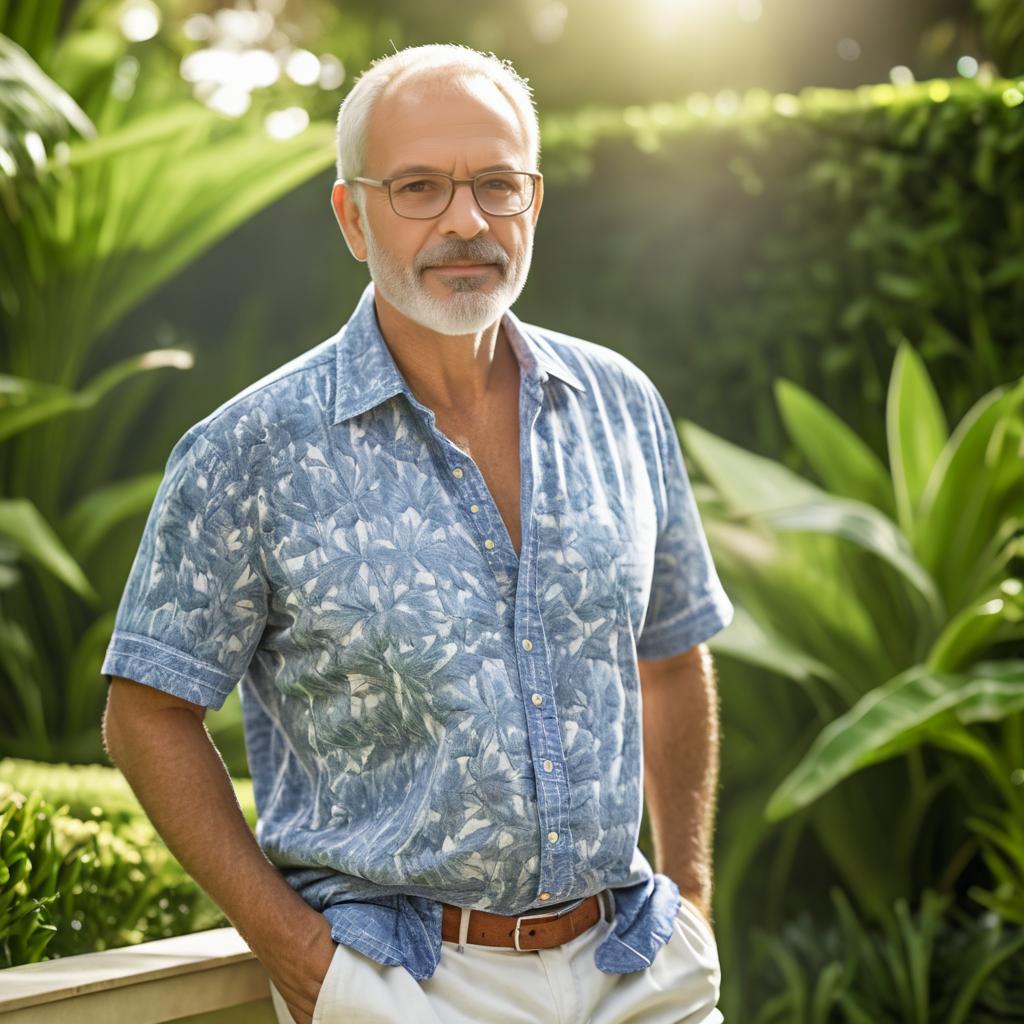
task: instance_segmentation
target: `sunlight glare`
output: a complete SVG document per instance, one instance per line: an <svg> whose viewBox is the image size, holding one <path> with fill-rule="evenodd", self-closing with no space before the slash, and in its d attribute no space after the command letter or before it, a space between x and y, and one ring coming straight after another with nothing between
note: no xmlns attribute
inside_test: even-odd
<svg viewBox="0 0 1024 1024"><path fill-rule="evenodd" d="M128 0L120 7L119 18L120 28L125 38L132 42L141 42L154 37L160 28L161 13L158 7L150 0Z"/></svg>
<svg viewBox="0 0 1024 1024"><path fill-rule="evenodd" d="M655 28L661 32L698 21L704 21L713 16L719 16L730 6L726 0L647 0L649 19Z"/></svg>

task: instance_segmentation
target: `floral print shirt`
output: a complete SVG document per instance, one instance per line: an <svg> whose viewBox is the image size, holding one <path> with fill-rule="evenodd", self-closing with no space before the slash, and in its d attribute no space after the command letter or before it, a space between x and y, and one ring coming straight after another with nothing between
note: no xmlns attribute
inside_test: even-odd
<svg viewBox="0 0 1024 1024"><path fill-rule="evenodd" d="M645 969L669 937L681 898L675 881L653 869L637 845L642 809L642 710L637 659L661 659L699 644L731 622L733 609L713 565L669 411L651 379L627 358L606 347L523 322L509 309L502 324L520 367L521 552L518 556L483 477L471 457L436 428L434 412L416 400L380 332L371 281L348 322L334 335L243 390L189 429L172 449L130 571L101 669L216 710L238 684L258 815L257 842L295 890L330 922L334 939L423 980L433 974L441 954L441 901L511 915L570 909L591 894L612 889L617 924L594 954L597 968L613 974Z"/></svg>

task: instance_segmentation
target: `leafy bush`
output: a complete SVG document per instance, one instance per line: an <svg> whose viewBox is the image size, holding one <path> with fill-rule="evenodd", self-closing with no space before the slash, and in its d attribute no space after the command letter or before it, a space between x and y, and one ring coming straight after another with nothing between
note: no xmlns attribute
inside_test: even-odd
<svg viewBox="0 0 1024 1024"><path fill-rule="evenodd" d="M0 135L0 322L5 341L0 377L0 474L4 496L0 501L0 701L8 711L0 725L0 753L86 762L103 758L98 725L106 687L99 670L115 617L101 580L108 561L103 546L125 521L141 517L151 503L161 476L156 471L111 482L112 459L146 413L156 371L192 367L192 353L179 349L150 349L111 363L100 356L105 333L156 289L254 214L333 162L333 125L322 119L289 139L272 138L258 117L228 118L193 99L180 76L141 71L137 58L122 60L128 42L95 3L77 5L58 30L59 3L49 0L37 20L7 13L0 4L0 29L9 20L32 40L35 55L0 34L0 113L5 126ZM101 432L82 429L80 418L99 407L106 411ZM159 64L164 59L158 46L145 51Z"/></svg>
<svg viewBox="0 0 1024 1024"><path fill-rule="evenodd" d="M544 164L548 193L539 225L533 275L522 303L527 318L619 348L655 374L671 408L732 440L778 458L792 454L770 392L776 377L792 379L834 409L876 453L885 449L879 413L896 347L906 338L921 355L952 419L961 417L979 394L1024 373L1024 210L1019 183L1024 179L1024 80L937 80L907 86L869 85L850 90L809 88L796 95L730 91L623 109L592 107L543 119Z"/></svg>
<svg viewBox="0 0 1024 1024"><path fill-rule="evenodd" d="M0 968L196 932L229 924L221 911L172 856L135 799L120 771L102 766L51 766L7 758L0 762ZM256 821L250 780L235 780L236 792L250 826Z"/></svg>
<svg viewBox="0 0 1024 1024"><path fill-rule="evenodd" d="M756 962L750 1003L757 1008L750 1018L753 1024L1000 1024L1024 1020L1024 929L1007 927L994 915L975 920L950 910L951 898L926 889L916 913L912 914L906 900L899 899L879 930L865 927L839 888L831 892L837 919L823 925L804 912L772 936L759 929L754 942Z"/></svg>
<svg viewBox="0 0 1024 1024"><path fill-rule="evenodd" d="M981 35L1001 72L1006 75L1024 74L1024 8L1018 0L974 0L974 6L980 17Z"/></svg>
<svg viewBox="0 0 1024 1024"><path fill-rule="evenodd" d="M791 690L773 692L771 717L764 714L764 694L746 691L726 705L724 730L730 738L729 785L747 788L745 799L724 808L717 904L732 937L744 931L737 917L757 854L784 833L768 872L775 893L801 893L795 841L806 826L818 845L804 857L826 860L866 920L881 920L898 899L912 899L923 886L953 887L979 853L991 873L966 894L1008 922L1024 923L1024 775L1019 770L1024 728L1024 459L1024 378L983 395L951 431L921 359L908 344L899 348L886 401L887 467L826 406L790 381L777 381L776 394L784 422L811 475L805 477L684 421L681 444L708 482L695 487L715 560L737 608L734 623L708 643L728 661L789 681Z"/></svg>

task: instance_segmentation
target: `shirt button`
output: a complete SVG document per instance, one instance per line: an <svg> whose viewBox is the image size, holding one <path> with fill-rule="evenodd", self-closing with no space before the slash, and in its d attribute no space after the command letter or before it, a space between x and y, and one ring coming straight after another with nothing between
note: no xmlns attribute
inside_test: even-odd
<svg viewBox="0 0 1024 1024"><path fill-rule="evenodd" d="M548 834L549 841L553 843L557 841L558 837L558 833L555 831L550 831Z"/></svg>
<svg viewBox="0 0 1024 1024"><path fill-rule="evenodd" d="M493 549L495 545L492 539L489 538L484 541L485 548L489 549Z"/></svg>
<svg viewBox="0 0 1024 1024"><path fill-rule="evenodd" d="M453 469L453 475L457 478L462 478L464 474L462 468L457 467Z"/></svg>
<svg viewBox="0 0 1024 1024"><path fill-rule="evenodd" d="M549 892L542 892L538 898L543 901L550 899L551 895Z"/></svg>
<svg viewBox="0 0 1024 1024"><path fill-rule="evenodd" d="M532 650L533 644L527 637L522 640L522 645L524 649L528 651Z"/></svg>
<svg viewBox="0 0 1024 1024"><path fill-rule="evenodd" d="M543 762L543 767L546 772L550 772L553 771L553 762L549 759L545 759Z"/></svg>
<svg viewBox="0 0 1024 1024"><path fill-rule="evenodd" d="M534 705L539 706L542 704L543 698L541 694L537 693L533 693L531 698Z"/></svg>
<svg viewBox="0 0 1024 1024"><path fill-rule="evenodd" d="M474 504L473 503L470 507L470 512L475 513L479 511L479 509L478 505Z"/></svg>

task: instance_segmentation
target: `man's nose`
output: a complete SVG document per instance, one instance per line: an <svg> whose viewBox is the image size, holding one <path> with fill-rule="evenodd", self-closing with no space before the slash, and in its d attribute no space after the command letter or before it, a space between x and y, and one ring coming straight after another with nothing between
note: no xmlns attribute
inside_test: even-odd
<svg viewBox="0 0 1024 1024"><path fill-rule="evenodd" d="M489 224L476 200L471 183L463 182L454 185L454 193L448 207L439 219L438 229L442 234L455 233L463 237L474 237L489 228Z"/></svg>

